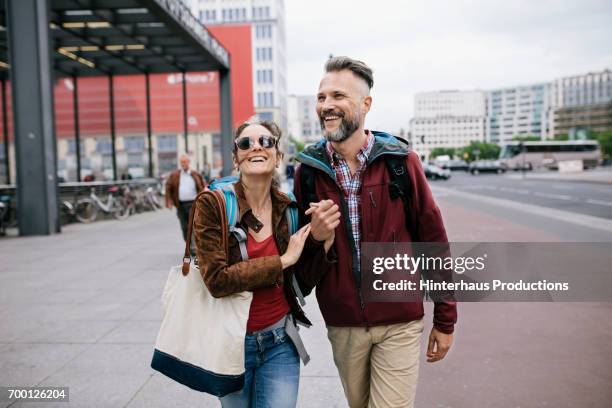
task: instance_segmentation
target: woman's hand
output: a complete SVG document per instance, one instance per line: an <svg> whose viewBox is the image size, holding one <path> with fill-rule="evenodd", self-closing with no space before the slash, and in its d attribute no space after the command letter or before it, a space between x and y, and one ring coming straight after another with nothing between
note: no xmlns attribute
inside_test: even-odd
<svg viewBox="0 0 612 408"><path fill-rule="evenodd" d="M310 232L310 224L307 224L290 237L290 238L286 252L280 257L283 269L293 265L297 262L301 254L304 247L305 242Z"/></svg>

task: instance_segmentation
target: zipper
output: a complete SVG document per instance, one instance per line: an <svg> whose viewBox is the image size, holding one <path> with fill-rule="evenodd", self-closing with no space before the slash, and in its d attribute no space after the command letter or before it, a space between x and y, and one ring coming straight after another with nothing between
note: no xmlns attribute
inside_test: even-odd
<svg viewBox="0 0 612 408"><path fill-rule="evenodd" d="M357 274L353 273L353 277L357 288L357 292L362 318L366 325L366 330L369 330L370 325L365 315L365 304L363 300L361 284L361 270L359 261L357 258L357 252L350 221L348 205L345 199L343 190L336 177L335 173L331 167L326 165L322 161L317 159L302 152L298 156L301 162L323 171L333 180L338 189L340 202L344 213L345 230L348 236L349 244L352 254L352 258L353 272L355 269L359 270ZM361 208L361 218L363 221L363 211Z"/></svg>

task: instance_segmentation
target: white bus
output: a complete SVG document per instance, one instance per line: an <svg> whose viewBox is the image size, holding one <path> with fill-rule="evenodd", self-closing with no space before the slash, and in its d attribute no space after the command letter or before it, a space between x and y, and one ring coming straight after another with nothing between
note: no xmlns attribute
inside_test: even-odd
<svg viewBox="0 0 612 408"><path fill-rule="evenodd" d="M584 168L594 168L601 163L601 150L598 142L594 140L580 140L576 141L537 141L521 142L515 141L505 143L502 147L500 154L500 161L509 170L531 169L544 167L551 169L558 169L558 162L570 160L582 160Z"/></svg>

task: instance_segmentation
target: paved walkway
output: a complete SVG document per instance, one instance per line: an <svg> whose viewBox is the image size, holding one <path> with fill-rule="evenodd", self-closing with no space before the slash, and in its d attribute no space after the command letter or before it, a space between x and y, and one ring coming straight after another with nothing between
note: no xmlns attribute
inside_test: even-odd
<svg viewBox="0 0 612 408"><path fill-rule="evenodd" d="M178 262L182 251L178 221L171 211L137 215L123 222L109 221L67 227L62 234L48 237L8 238L0 240L0 385L33 386L70 386L70 404L28 403L25 407L217 407L215 399L179 385L150 369L149 364L161 316L159 299L169 266ZM483 304L460 305L460 324L452 352L445 361L432 365L422 362L417 403L419 407L607 406L612 396L609 385L612 381L611 304ZM315 326L302 333L313 360L302 372L298 407L342 407L346 405L316 301L310 296L307 311ZM521 237L544 241L559 240L558 236L537 230L537 226L517 225L494 216L480 213L477 208L460 207L442 198L440 202L452 240L517 240ZM426 334L430 330L431 308L428 304Z"/></svg>

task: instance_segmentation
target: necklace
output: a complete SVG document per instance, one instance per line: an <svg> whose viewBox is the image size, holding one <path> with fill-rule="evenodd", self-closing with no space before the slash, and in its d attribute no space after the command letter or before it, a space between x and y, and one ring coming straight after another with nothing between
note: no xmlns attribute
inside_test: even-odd
<svg viewBox="0 0 612 408"><path fill-rule="evenodd" d="M268 204L271 204L271 199L269 196L268 198L262 207L256 211L254 207L251 208L251 210L254 216L259 220L263 219L262 218L263 213L268 209Z"/></svg>

